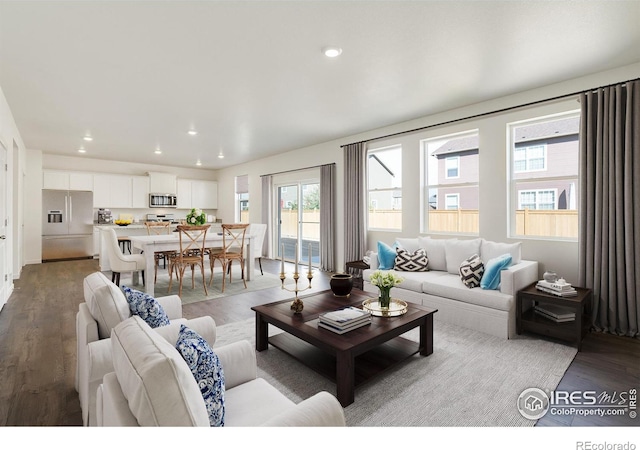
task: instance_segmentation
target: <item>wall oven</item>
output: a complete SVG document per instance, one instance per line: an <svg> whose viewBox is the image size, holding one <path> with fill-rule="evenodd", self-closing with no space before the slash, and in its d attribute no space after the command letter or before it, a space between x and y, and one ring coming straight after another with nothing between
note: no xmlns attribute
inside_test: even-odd
<svg viewBox="0 0 640 450"><path fill-rule="evenodd" d="M177 196L174 194L149 194L149 207L154 208L177 208Z"/></svg>

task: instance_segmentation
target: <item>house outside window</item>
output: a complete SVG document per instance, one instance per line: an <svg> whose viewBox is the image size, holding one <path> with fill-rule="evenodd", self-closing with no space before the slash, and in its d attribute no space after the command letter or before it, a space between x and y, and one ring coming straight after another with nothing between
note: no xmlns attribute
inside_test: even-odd
<svg viewBox="0 0 640 450"><path fill-rule="evenodd" d="M367 154L368 221L368 229L402 230L402 147L397 145L375 149L370 149Z"/></svg>
<svg viewBox="0 0 640 450"><path fill-rule="evenodd" d="M249 223L249 203L248 180L248 175L243 175L241 176L236 176L235 180L236 220L240 223Z"/></svg>
<svg viewBox="0 0 640 450"><path fill-rule="evenodd" d="M424 165L422 185L423 189L422 194L424 209L422 232L470 235L478 235L479 231L479 139L478 130L471 130L466 132L440 136L421 141Z"/></svg>
<svg viewBox="0 0 640 450"><path fill-rule="evenodd" d="M579 111L572 111L564 114L537 118L508 124L510 172L510 236L517 238L526 237L550 239L576 240L578 235L578 215L579 195L578 191L579 145Z"/></svg>

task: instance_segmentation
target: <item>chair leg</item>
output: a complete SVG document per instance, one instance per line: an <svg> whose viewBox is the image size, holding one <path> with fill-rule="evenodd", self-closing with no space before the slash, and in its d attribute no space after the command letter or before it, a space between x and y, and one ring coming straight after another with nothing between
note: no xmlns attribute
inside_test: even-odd
<svg viewBox="0 0 640 450"><path fill-rule="evenodd" d="M145 271L143 270L141 271L142 277L142 282L143 286L147 285L145 283Z"/></svg>
<svg viewBox="0 0 640 450"><path fill-rule="evenodd" d="M245 263L244 259L240 259L241 271L241 275L245 288L247 288L247 286L245 276Z"/></svg>
<svg viewBox="0 0 640 450"><path fill-rule="evenodd" d="M205 295L208 296L207 286L205 274L204 265L204 261L202 261L202 262L200 265L202 276L204 289L205 291Z"/></svg>
<svg viewBox="0 0 640 450"><path fill-rule="evenodd" d="M263 271L261 263L261 257L259 257L258 260L261 273L261 275L263 275Z"/></svg>
<svg viewBox="0 0 640 450"><path fill-rule="evenodd" d="M113 272L112 270L112 280L111 278L112 283L115 283L116 276L116 272Z"/></svg>

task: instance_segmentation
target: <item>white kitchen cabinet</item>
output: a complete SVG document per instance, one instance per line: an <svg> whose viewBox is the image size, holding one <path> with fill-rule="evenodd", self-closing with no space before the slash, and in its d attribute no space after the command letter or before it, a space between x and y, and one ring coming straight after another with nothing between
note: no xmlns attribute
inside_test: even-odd
<svg viewBox="0 0 640 450"><path fill-rule="evenodd" d="M94 208L132 208L132 176L109 174L96 174L94 177Z"/></svg>
<svg viewBox="0 0 640 450"><path fill-rule="evenodd" d="M149 178L145 176L132 176L132 208L149 208Z"/></svg>
<svg viewBox="0 0 640 450"><path fill-rule="evenodd" d="M155 194L177 194L176 190L177 188L176 175L174 174L155 172L148 172L149 178L149 192Z"/></svg>
<svg viewBox="0 0 640 450"><path fill-rule="evenodd" d="M82 191L93 191L93 175L91 174L75 172L69 172L53 170L43 170L43 189L71 190Z"/></svg>
<svg viewBox="0 0 640 450"><path fill-rule="evenodd" d="M217 209L218 186L216 181L181 179L177 179L177 200L179 209L199 208L206 210Z"/></svg>

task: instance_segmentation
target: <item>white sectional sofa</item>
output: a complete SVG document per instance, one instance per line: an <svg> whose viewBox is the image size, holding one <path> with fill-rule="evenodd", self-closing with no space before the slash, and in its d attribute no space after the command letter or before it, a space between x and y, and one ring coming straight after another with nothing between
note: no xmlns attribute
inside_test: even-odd
<svg viewBox="0 0 640 450"><path fill-rule="evenodd" d="M391 290L392 296L429 307L438 309L436 319L487 333L503 338L511 338L515 336L515 307L517 291L538 280L538 262L521 259L520 243L498 243L479 238L473 239L440 239L422 236L417 238L397 238L394 245L413 253L418 249L425 249L428 260L427 271L402 271L390 269L405 280ZM506 269L499 271L500 281L498 289L469 288L462 282L459 270L461 262L475 254L479 255L484 264L490 260L507 254L511 254L511 263ZM377 294L379 289L368 280L370 276L375 270L387 268L380 266L380 257L385 257L387 264L389 255L379 255L378 251L370 252L369 268L363 274L365 291ZM386 252L391 244L381 247L379 242L379 249Z"/></svg>

